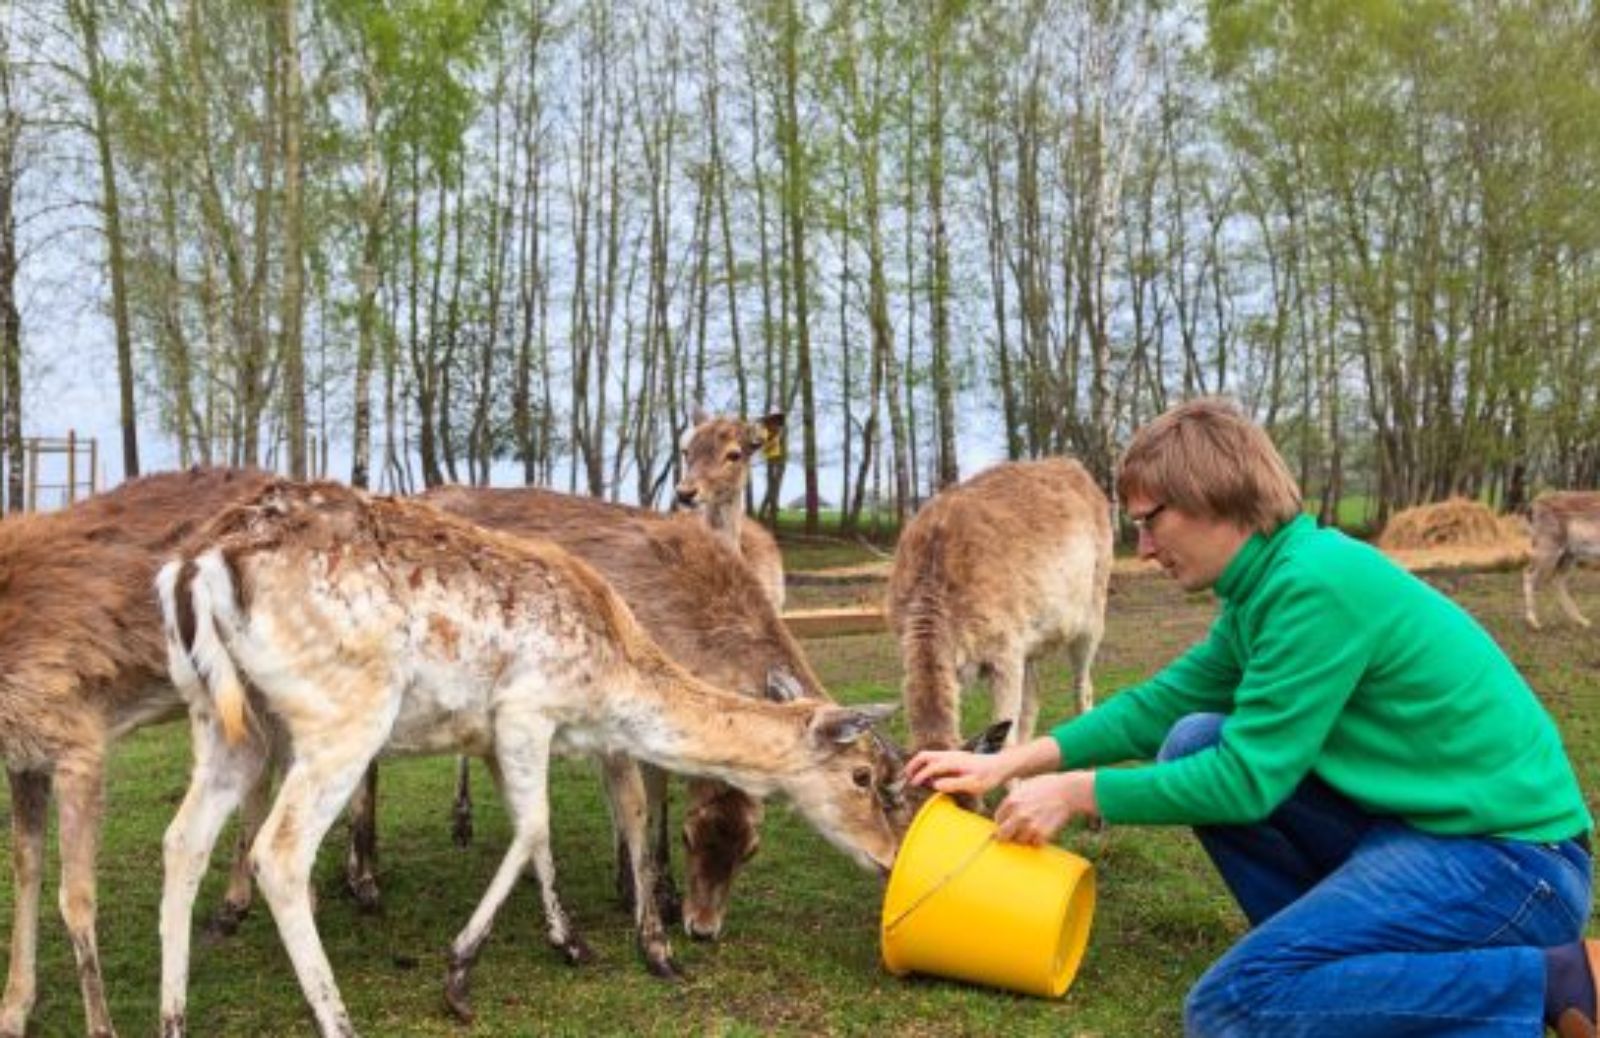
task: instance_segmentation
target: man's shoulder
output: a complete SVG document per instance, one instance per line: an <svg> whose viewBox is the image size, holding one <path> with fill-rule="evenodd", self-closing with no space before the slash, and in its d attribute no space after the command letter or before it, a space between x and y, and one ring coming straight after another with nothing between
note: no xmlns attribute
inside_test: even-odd
<svg viewBox="0 0 1600 1038"><path fill-rule="evenodd" d="M1405 571L1377 549L1334 528L1312 527L1302 531L1283 547L1268 579L1279 585L1321 589L1343 597L1353 590L1366 587L1391 587L1408 579Z"/></svg>

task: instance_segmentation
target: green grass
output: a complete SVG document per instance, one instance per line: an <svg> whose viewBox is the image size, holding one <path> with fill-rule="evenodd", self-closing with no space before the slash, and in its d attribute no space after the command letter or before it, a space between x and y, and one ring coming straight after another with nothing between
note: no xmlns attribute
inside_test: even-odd
<svg viewBox="0 0 1600 1038"><path fill-rule="evenodd" d="M380 796L382 913L363 916L341 892L342 823L329 835L317 868L318 924L357 1027L367 1035L812 1035L1176 1035L1186 989L1243 931L1243 921L1191 838L1182 830L1123 828L1067 834L1065 843L1098 865L1099 907L1087 957L1068 996L1053 1002L937 980L892 978L878 963L879 880L859 871L781 804L769 811L761 852L739 879L722 941L715 944L673 941L687 981L671 985L648 977L633 948L631 925L612 895L610 828L593 767L581 760L561 764L552 788L558 877L565 903L601 958L589 967L569 968L545 945L536 889L524 882L506 905L474 975L475 1025L455 1024L442 1005L443 949L467 918L497 864L508 830L488 782L477 771L477 840L461 850L448 839L453 766L448 759L387 764ZM114 1018L124 1036L156 1029L161 835L186 786L189 757L185 728L171 725L126 739L112 760L100 884L100 940ZM1591 634L1556 625L1536 635L1521 626L1518 574L1494 573L1439 578L1503 643L1550 706L1573 748L1586 790L1600 788L1600 775L1586 750L1600 733L1600 645ZM196 934L189 1017L197 1036L308 1033L309 1018L268 913L259 905L236 937L216 942ZM1214 610L1209 597L1185 595L1159 577L1117 581L1096 682L1103 693L1144 676L1203 633ZM844 701L891 700L898 695L899 667L888 636L855 636L806 644L824 682ZM71 953L58 918L53 874L47 879L39 971L42 996L31 1034L50 1036L82 1033L82 1019ZM1042 669L1046 720L1069 713L1065 667L1052 659ZM225 836L197 905L199 918L219 904L230 833ZM1600 613L1600 582L1589 572L1573 579L1581 606ZM965 705L968 728L980 726L987 707L974 695ZM0 881L0 913L9 918L13 892L8 871Z"/></svg>

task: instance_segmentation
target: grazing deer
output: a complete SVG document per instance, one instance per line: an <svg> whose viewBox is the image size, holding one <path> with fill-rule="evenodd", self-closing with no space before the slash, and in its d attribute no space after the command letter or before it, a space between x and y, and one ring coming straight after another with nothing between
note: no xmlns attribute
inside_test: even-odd
<svg viewBox="0 0 1600 1038"><path fill-rule="evenodd" d="M159 615L151 588L159 562L193 526L223 506L260 489L269 478L261 473L222 470L196 471L138 478L59 513L11 516L0 522L0 746L10 782L15 901L8 976L0 1014L0 1036L22 1036L36 997L36 955L47 815L52 792L58 804L61 871L59 905L75 954L88 1034L113 1035L97 952L95 867L104 805L104 768L110 742L138 727L182 716L183 702L169 682Z"/></svg>
<svg viewBox="0 0 1600 1038"><path fill-rule="evenodd" d="M908 523L899 540L889 581L887 609L899 642L905 674L903 692L914 749L954 747L957 743L961 684L979 673L988 676L994 720L1015 719L1009 741L1026 741L1032 734L1039 705L1031 661L1055 645L1066 645L1074 672L1078 710L1085 711L1094 705L1090 668L1103 632L1112 547L1108 500L1085 469L1074 460L1060 458L999 464L935 496Z"/></svg>
<svg viewBox="0 0 1600 1038"><path fill-rule="evenodd" d="M755 458L781 435L786 417L775 411L755 423L720 417L713 418L696 409L692 427L684 434L681 445L682 475L675 492L679 506L699 512L708 526L742 556L762 583L777 610L783 609L785 594L782 556L771 534L757 523L746 523L744 494Z"/></svg>
<svg viewBox="0 0 1600 1038"><path fill-rule="evenodd" d="M354 1034L317 932L307 885L318 844L376 754L468 752L490 758L512 820L512 842L472 917L450 945L446 999L459 1016L469 1019L468 976L497 912L530 860L540 884L549 942L575 963L589 956L557 897L549 838L548 765L553 750L601 754L616 823L628 832L637 891L650 889L641 784L633 759L723 779L758 795L783 792L819 831L861 865L886 872L897 848L881 790L899 776L869 728L884 709L851 709L812 700L772 703L722 692L679 668L639 627L624 602L593 569L554 545L488 531L416 501L375 498L339 485L280 483L210 522L162 569L157 581L173 679L190 705L196 764L188 794L166 834L162 909L162 1027L167 1037L184 1033L191 904L222 822L262 775L270 742L282 740L289 762L277 798L250 851L253 868L322 1034ZM670 948L650 897L635 904L640 944L652 971L671 975Z"/></svg>
<svg viewBox="0 0 1600 1038"><path fill-rule="evenodd" d="M696 518L672 516L534 488L490 489L453 486L427 491L422 500L486 527L519 536L549 539L597 569L627 603L644 629L673 659L710 684L759 698L829 700L828 694L754 576ZM687 854L687 895L681 911L685 928L692 937L711 940L721 932L735 874L759 849L762 803L719 782L691 778L682 832ZM651 849L665 905L672 903L663 786L647 769L652 810ZM619 883L631 875L621 869Z"/></svg>
<svg viewBox="0 0 1600 1038"><path fill-rule="evenodd" d="M1531 628L1539 629L1541 625L1536 612L1536 591L1546 581L1554 584L1558 603L1569 619L1585 629L1590 626L1569 593L1567 582L1572 567L1578 560L1600 558L1600 492L1551 492L1540 495L1530 506L1531 545L1532 556L1523 578L1526 620Z"/></svg>

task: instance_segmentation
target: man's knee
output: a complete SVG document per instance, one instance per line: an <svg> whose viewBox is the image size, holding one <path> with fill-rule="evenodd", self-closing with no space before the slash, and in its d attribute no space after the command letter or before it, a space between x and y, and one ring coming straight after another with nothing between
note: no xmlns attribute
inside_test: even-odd
<svg viewBox="0 0 1600 1038"><path fill-rule="evenodd" d="M1196 713L1180 718L1169 731L1157 755L1157 760L1162 762L1174 760L1191 755L1216 745L1220 742L1222 727L1227 715L1216 713Z"/></svg>
<svg viewBox="0 0 1600 1038"><path fill-rule="evenodd" d="M1232 956L1226 956L1208 970L1188 993L1184 1003L1184 1034L1190 1038L1234 1038L1271 1033L1254 1014L1259 1008L1263 993L1257 990L1237 970Z"/></svg>

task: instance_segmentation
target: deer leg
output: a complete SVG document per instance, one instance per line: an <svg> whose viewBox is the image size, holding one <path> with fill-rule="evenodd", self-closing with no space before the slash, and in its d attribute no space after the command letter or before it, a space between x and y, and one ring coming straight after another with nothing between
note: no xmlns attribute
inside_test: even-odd
<svg viewBox="0 0 1600 1038"><path fill-rule="evenodd" d="M452 838L457 847L466 847L471 843L473 836L472 805L470 791L470 759L465 755L457 757L457 790L452 812L453 821Z"/></svg>
<svg viewBox="0 0 1600 1038"><path fill-rule="evenodd" d="M506 854L469 921L452 942L449 953L445 1001L458 1018L472 1020L468 993L471 969L491 928L495 916L531 858L541 889L549 942L574 964L590 961L594 955L573 929L555 891L553 858L550 847L548 784L549 757L555 726L546 719L535 717L516 718L503 710L496 720L496 746L502 795L513 822L513 837Z"/></svg>
<svg viewBox="0 0 1600 1038"><path fill-rule="evenodd" d="M1550 567L1538 555L1536 550L1534 559L1523 573L1523 587L1525 606L1525 618L1530 628L1540 631L1541 627L1536 608L1536 597L1539 586L1550 577Z"/></svg>
<svg viewBox="0 0 1600 1038"><path fill-rule="evenodd" d="M1009 719L1016 722L1007 738L1007 745L1014 745L1025 740L1028 736L1021 731L1025 696L1024 689L1028 667L1026 659L1017 654L994 663L989 669L989 680L992 706L991 720L995 722Z"/></svg>
<svg viewBox="0 0 1600 1038"><path fill-rule="evenodd" d="M1080 716L1094 707L1095 701L1092 668L1103 634L1103 621L1066 643L1073 674L1077 712Z"/></svg>
<svg viewBox="0 0 1600 1038"><path fill-rule="evenodd" d="M214 720L195 717L191 724L195 768L186 796L163 838L164 874L159 930L162 947L161 986L161 1023L163 1038L178 1038L185 1033L186 989L190 955L190 927L194 901L214 846L227 819L248 793L265 784L267 752L253 741L229 747Z"/></svg>
<svg viewBox="0 0 1600 1038"><path fill-rule="evenodd" d="M614 824L630 853L628 864L635 890L656 890L653 855L646 847L645 838L649 813L645 783L638 763L623 754L607 754L600 759ZM637 898L634 910L640 950L652 975L668 979L676 979L680 976L671 959L671 949L655 897Z"/></svg>
<svg viewBox="0 0 1600 1038"><path fill-rule="evenodd" d="M669 775L662 769L653 765L639 764L639 770L642 777L647 820L646 827L652 866L654 900L661 918L668 925L675 925L682 920L682 899L674 881L671 865L671 843L669 817Z"/></svg>
<svg viewBox="0 0 1600 1038"><path fill-rule="evenodd" d="M59 908L75 954L86 1018L87 1033L97 1038L114 1035L106 1001L96 939L96 884L95 869L104 804L102 763L98 756L58 765L55 777L61 857L61 884L59 894Z"/></svg>
<svg viewBox="0 0 1600 1038"><path fill-rule="evenodd" d="M1014 745L1029 741L1036 727L1039 710L1039 678L1036 667L1031 661L1023 662L1020 700L1016 723L1010 736L1010 744ZM998 716L995 720L1005 720Z"/></svg>
<svg viewBox="0 0 1600 1038"><path fill-rule="evenodd" d="M309 881L318 848L388 735L388 725L375 723L364 729L353 726L341 730L325 744L311 736L295 740L295 757L274 805L250 852L262 894L268 903L306 999L324 1038L355 1035L315 924Z"/></svg>
<svg viewBox="0 0 1600 1038"><path fill-rule="evenodd" d="M249 855L250 848L270 806L272 783L264 767L261 779L251 787L242 799L236 831L234 854L222 904L205 927L206 933L213 938L233 936L247 915L253 902L254 882Z"/></svg>
<svg viewBox="0 0 1600 1038"><path fill-rule="evenodd" d="M36 958L39 910L42 886L44 849L51 781L48 772L9 771L12 814L13 868L15 898L9 969L3 1001L0 1005L0 1038L22 1038L28 1017L36 1000Z"/></svg>
<svg viewBox="0 0 1600 1038"><path fill-rule="evenodd" d="M1553 582L1559 604L1569 619L1580 627L1587 628L1591 626L1590 622L1580 611L1570 594L1567 583L1572 571L1572 564L1570 560L1564 565L1558 566Z"/></svg>
<svg viewBox="0 0 1600 1038"><path fill-rule="evenodd" d="M348 813L350 821L350 842L347 850L345 875L347 888L363 912L375 912L380 906L379 891L375 876L377 849L378 766L375 761L368 765L351 801Z"/></svg>
<svg viewBox="0 0 1600 1038"><path fill-rule="evenodd" d="M644 834L653 863L654 882L653 891L658 913L668 925L674 925L682 919L682 900L672 877L668 814L668 775L656 766L641 762L638 766L644 784L647 819ZM619 903L630 913L636 910L635 884L636 874L632 864L635 853L621 824L614 826L615 874L615 887Z"/></svg>

